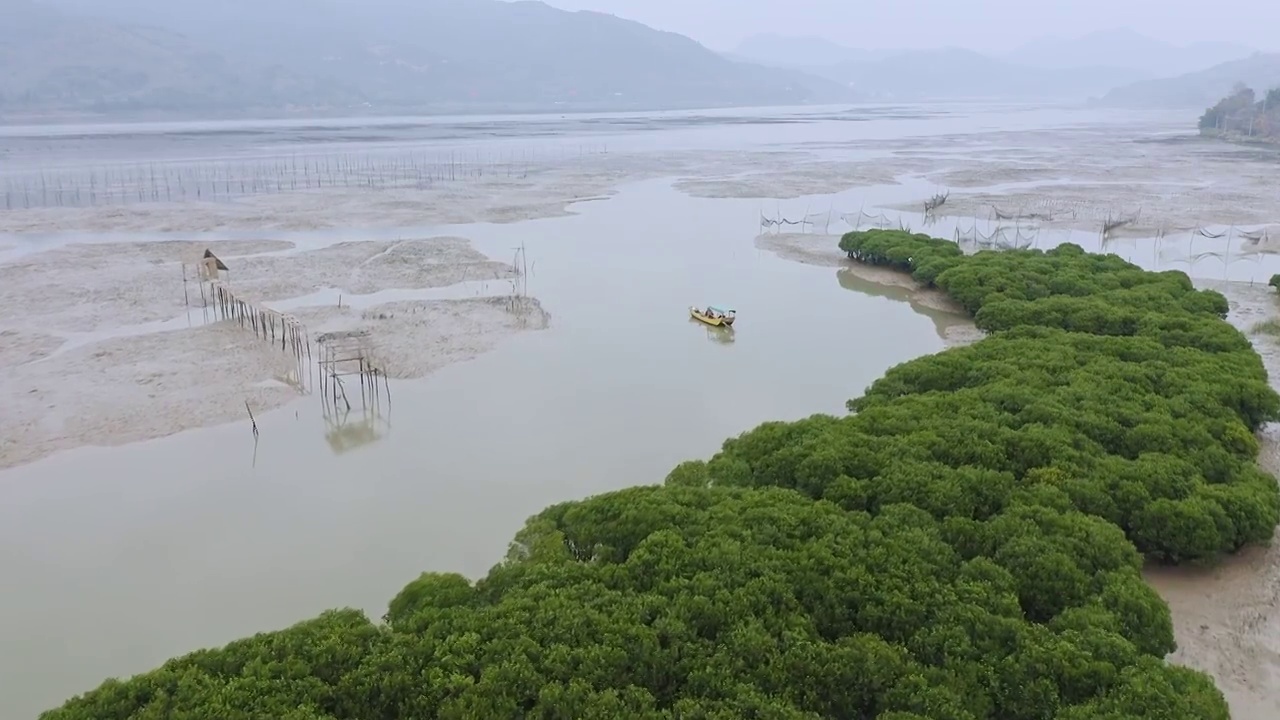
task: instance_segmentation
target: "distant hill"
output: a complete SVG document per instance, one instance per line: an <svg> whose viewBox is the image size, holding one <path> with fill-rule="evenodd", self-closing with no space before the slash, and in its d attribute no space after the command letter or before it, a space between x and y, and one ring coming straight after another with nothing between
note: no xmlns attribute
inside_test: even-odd
<svg viewBox="0 0 1280 720"><path fill-rule="evenodd" d="M167 0L5 0L17 6L16 18L6 6L0 28L0 110L152 108L181 109L367 105L375 108L536 109L580 106L647 109L849 101L856 97L847 87L803 72L731 61L686 38L602 13L560 11L540 2L487 0L226 0L202 3Z"/></svg>
<svg viewBox="0 0 1280 720"><path fill-rule="evenodd" d="M789 36L767 33L755 35L745 40L726 55L735 59L783 68L815 68L828 67L853 62L872 62L903 53L901 50L860 49L847 46L816 36Z"/></svg>
<svg viewBox="0 0 1280 720"><path fill-rule="evenodd" d="M1174 77L1143 81L1116 87L1101 98L1100 104L1117 107L1191 107L1202 109L1215 103L1220 99L1232 93L1235 86L1240 83L1263 92L1280 84L1280 53L1257 53L1247 58L1218 64L1207 69Z"/></svg>
<svg viewBox="0 0 1280 720"><path fill-rule="evenodd" d="M91 18L69 16L50 7L25 0L9 0L0 23L0 110L86 110L106 112L144 107L162 109L186 108L204 110L244 106L265 94L277 97L280 103L305 102L319 95L333 96L334 88L322 88L278 68L250 67L233 63L217 53L205 51L177 33L141 25L116 24Z"/></svg>
<svg viewBox="0 0 1280 720"><path fill-rule="evenodd" d="M845 84L872 97L890 99L1001 98L1012 99L1082 99L1105 92L1116 83L1134 79L1136 73L1110 68L1048 69L1024 67L959 48L907 52L871 62L848 62L824 68L808 68L811 72Z"/></svg>
<svg viewBox="0 0 1280 720"><path fill-rule="evenodd" d="M1105 65L1143 74L1149 77L1169 77L1205 69L1220 63L1245 58L1256 50L1240 44L1225 42L1199 42L1186 45L1178 45L1147 37L1129 27L1090 33L1076 38L1046 37L1027 42L1002 58L1024 66L1060 69Z"/></svg>
<svg viewBox="0 0 1280 720"><path fill-rule="evenodd" d="M852 88L874 99L897 100L923 100L968 98L1041 99L1084 99L1104 93L1118 83L1130 82L1147 76L1132 69L1098 66L1059 68L1031 67L960 48L925 50L866 50L853 48L816 37L790 37L767 34L752 37L731 51L731 57L802 70Z"/></svg>

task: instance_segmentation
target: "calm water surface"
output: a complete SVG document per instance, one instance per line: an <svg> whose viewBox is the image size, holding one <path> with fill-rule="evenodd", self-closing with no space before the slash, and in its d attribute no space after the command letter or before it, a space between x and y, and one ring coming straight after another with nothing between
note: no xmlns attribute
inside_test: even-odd
<svg viewBox="0 0 1280 720"><path fill-rule="evenodd" d="M462 232L495 257L508 257L522 242L534 267L529 288L552 314L551 329L520 335L478 359L449 367L423 380L394 382L388 416L367 418L377 440L336 453L316 396L258 418L262 438L256 449L245 422L117 448L83 448L0 473L0 544L6 591L0 598L0 693L16 717L28 717L109 676L144 670L175 654L288 624L333 606L356 606L380 616L393 593L424 569L484 574L525 519L553 502L659 480L680 460L711 455L724 439L771 419L796 419L816 412L843 413L843 403L894 364L941 348L940 317L916 314L899 293L844 279L832 268L795 265L753 248L759 202L691 199L658 181L627 186L613 199L580 204L576 216L510 225L369 232L364 237ZM688 321L686 307L696 302L736 305L741 321L731 337ZM344 234L278 234L308 247L353 237Z"/></svg>
<svg viewBox="0 0 1280 720"><path fill-rule="evenodd" d="M786 262L753 247L762 205L759 201L691 199L673 190L667 180L628 184L612 199L578 204L576 216L515 224L318 233L271 233L307 248L343 240L459 234L502 260L523 244L533 268L528 288L552 315L551 329L521 334L475 360L450 366L420 381L393 381L390 411L361 419L356 410L344 432L328 426L314 395L258 418L262 439L255 447L247 422L224 425L123 447L78 449L0 473L0 695L4 719L30 717L109 676L146 670L173 655L295 622L327 608L353 605L379 617L393 594L424 569L481 575L498 560L525 519L551 503L661 479L681 460L710 456L724 440L766 421L834 412L892 365L942 348L939 332L957 319L940 312L917 313L900 289L878 287L837 269ZM794 146L846 140L1097 123L1098 113L995 109L913 114L882 110L731 128L677 114L657 128L595 118L548 123L533 135L575 132L630 149ZM157 145L167 155L222 153L277 154L284 148L374 142L389 147L487 133L490 138L518 132L485 119L468 128L432 122L428 131L397 123L284 130L272 123L247 143L182 138L188 128L165 127L166 140L124 128L0 129L14 161L57 156L59 164L74 161L94 133L123 136L103 157L127 158ZM793 217L820 206L848 210L920 198L934 190L908 184L765 205ZM688 304L732 304L741 314L731 337L687 320ZM10 255L69 239L27 236ZM1126 254L1142 264L1147 248L1135 245ZM928 230L949 237L955 222Z"/></svg>

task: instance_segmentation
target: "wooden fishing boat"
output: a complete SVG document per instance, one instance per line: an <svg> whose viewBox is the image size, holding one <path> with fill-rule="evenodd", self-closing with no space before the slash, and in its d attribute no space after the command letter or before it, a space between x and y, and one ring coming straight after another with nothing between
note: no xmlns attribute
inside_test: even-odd
<svg viewBox="0 0 1280 720"><path fill-rule="evenodd" d="M736 310L714 306L708 306L705 308L701 308L694 306L690 306L689 310L691 317L713 327L727 327L732 326L736 317Z"/></svg>

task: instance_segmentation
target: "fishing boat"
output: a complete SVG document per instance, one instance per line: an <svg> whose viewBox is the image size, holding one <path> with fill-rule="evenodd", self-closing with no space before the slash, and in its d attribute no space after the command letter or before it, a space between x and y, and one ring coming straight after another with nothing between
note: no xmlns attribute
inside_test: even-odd
<svg viewBox="0 0 1280 720"><path fill-rule="evenodd" d="M733 325L736 315L736 310L714 306L709 306L702 308L695 306L690 306L689 310L691 317L714 327L727 327Z"/></svg>

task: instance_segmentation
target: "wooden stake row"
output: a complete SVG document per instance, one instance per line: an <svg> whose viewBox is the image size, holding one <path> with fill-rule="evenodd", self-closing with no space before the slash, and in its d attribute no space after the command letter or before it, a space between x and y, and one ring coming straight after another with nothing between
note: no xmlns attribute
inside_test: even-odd
<svg viewBox="0 0 1280 720"><path fill-rule="evenodd" d="M301 362L304 354L310 360L310 343L304 328L298 320L292 316L239 299L229 288L220 282L210 282L211 292L217 319L235 321L243 328L251 330L258 337L273 344L279 344L281 351L290 352Z"/></svg>

